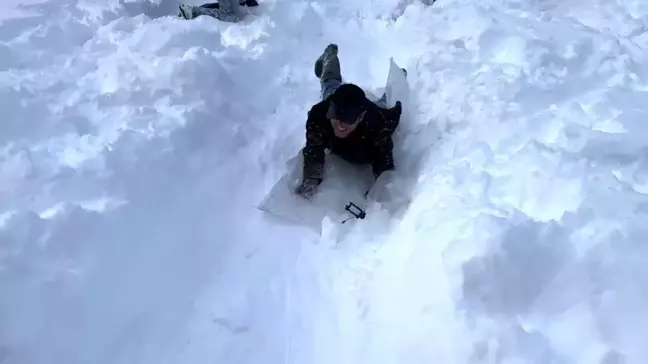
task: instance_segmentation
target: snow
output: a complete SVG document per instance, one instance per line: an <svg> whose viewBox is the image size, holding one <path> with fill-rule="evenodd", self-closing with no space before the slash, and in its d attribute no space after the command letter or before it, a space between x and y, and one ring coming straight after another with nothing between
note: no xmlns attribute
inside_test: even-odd
<svg viewBox="0 0 648 364"><path fill-rule="evenodd" d="M628 364L648 361L644 339L648 325L647 211L648 162L645 120L648 115L648 4L641 0L590 1L440 0L430 6L416 0L318 1L263 0L239 25L202 18L186 21L176 17L175 2L57 0L23 1L3 1L0 22L0 353L0 364L94 363L573 363ZM321 237L267 220L255 207L286 170L285 164L302 146L306 112L320 94L312 63L330 41L339 45L344 78L365 87L383 87L391 58L407 69L412 94L395 140L397 173L407 183L413 203L397 217L379 205L371 205L366 219L343 227L327 220Z"/></svg>

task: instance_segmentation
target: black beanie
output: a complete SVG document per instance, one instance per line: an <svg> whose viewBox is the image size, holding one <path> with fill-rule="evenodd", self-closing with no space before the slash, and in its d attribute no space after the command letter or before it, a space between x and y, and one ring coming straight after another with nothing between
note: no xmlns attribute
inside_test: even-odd
<svg viewBox="0 0 648 364"><path fill-rule="evenodd" d="M366 99L364 91L356 85L352 84L342 84L331 96L329 109L326 116L330 119L336 119L348 124L354 124L358 119L360 115L364 110L365 103Z"/></svg>

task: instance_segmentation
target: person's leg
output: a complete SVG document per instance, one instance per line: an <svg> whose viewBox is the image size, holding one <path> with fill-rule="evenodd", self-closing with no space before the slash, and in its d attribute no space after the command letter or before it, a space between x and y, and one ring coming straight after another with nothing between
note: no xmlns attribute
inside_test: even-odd
<svg viewBox="0 0 648 364"><path fill-rule="evenodd" d="M237 0L219 0L219 3L210 3L199 6L181 5L180 6L181 15L187 19L192 19L202 15L210 16L219 20L229 22L237 22L241 20L240 12L235 7L240 6Z"/></svg>
<svg viewBox="0 0 648 364"><path fill-rule="evenodd" d="M338 47L334 44L329 44L326 48L321 56L317 60L315 64L315 74L320 79L321 93L321 99L324 100L334 92L342 83L341 71L338 56Z"/></svg>
<svg viewBox="0 0 648 364"><path fill-rule="evenodd" d="M257 0L238 0L240 6L254 7L259 6ZM220 6L219 2L216 2L212 3L207 3L199 6L202 7L207 8L218 9Z"/></svg>
<svg viewBox="0 0 648 364"><path fill-rule="evenodd" d="M199 6L205 8L216 9L220 8L219 2L216 2L212 3L207 3Z"/></svg>

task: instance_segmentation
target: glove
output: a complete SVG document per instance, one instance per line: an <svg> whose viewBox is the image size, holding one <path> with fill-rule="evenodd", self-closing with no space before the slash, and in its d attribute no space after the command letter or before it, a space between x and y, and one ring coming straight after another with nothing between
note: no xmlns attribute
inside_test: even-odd
<svg viewBox="0 0 648 364"><path fill-rule="evenodd" d="M395 105L391 110L391 115L393 120L399 120L402 113L402 105L400 101L396 101Z"/></svg>
<svg viewBox="0 0 648 364"><path fill-rule="evenodd" d="M315 192L318 186L321 182L321 180L313 178L307 178L302 181L300 185L296 188L295 193L300 196L307 199L311 199Z"/></svg>

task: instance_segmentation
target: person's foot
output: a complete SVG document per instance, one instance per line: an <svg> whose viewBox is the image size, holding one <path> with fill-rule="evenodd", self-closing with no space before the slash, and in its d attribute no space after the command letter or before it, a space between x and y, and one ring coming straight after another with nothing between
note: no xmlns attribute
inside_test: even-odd
<svg viewBox="0 0 648 364"><path fill-rule="evenodd" d="M332 56L333 57L337 56L338 50L338 46L335 44L329 44L325 49L323 53L318 58L315 63L314 72L317 78L321 78L323 70L324 62L329 60Z"/></svg>
<svg viewBox="0 0 648 364"><path fill-rule="evenodd" d="M189 5L181 4L179 4L179 12L178 16L188 20L193 18L193 6Z"/></svg>

